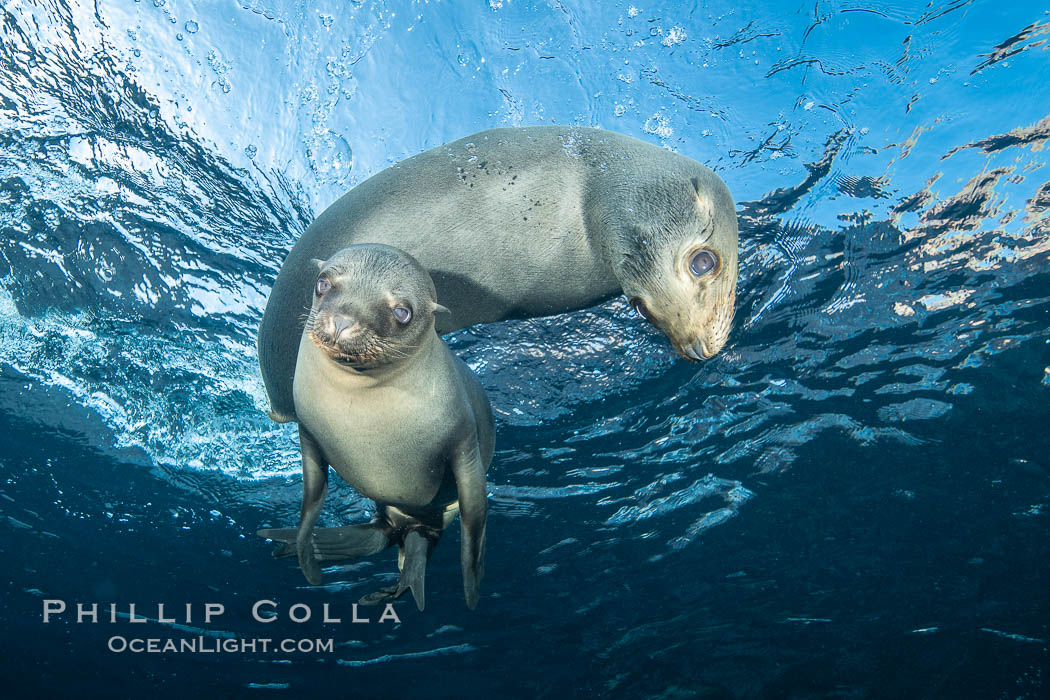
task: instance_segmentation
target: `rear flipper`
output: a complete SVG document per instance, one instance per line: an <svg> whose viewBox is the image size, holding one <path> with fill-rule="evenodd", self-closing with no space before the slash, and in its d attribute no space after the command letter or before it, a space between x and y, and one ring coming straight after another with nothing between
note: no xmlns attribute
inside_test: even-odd
<svg viewBox="0 0 1050 700"><path fill-rule="evenodd" d="M392 543L389 537L389 528L381 523L368 524L331 528L314 528L312 535L313 550L317 560L326 561L368 556L380 552ZM297 529L264 529L257 531L259 536L282 543L272 554L276 557L295 556L297 552L296 540Z"/></svg>
<svg viewBox="0 0 1050 700"><path fill-rule="evenodd" d="M410 590L419 610L423 612L425 604L424 582L426 565L435 541L425 537L414 529L405 536L400 548L399 559L401 571L399 582L394 586L387 587L362 597L358 603L362 605L374 605L389 602L398 598Z"/></svg>

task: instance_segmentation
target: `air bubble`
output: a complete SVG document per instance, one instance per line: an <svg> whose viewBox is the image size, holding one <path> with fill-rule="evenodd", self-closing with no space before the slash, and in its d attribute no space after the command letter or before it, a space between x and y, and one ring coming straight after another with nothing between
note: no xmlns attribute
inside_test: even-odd
<svg viewBox="0 0 1050 700"><path fill-rule="evenodd" d="M186 32L192 34L199 32L199 24L195 21L191 21L186 22L184 27Z"/></svg>

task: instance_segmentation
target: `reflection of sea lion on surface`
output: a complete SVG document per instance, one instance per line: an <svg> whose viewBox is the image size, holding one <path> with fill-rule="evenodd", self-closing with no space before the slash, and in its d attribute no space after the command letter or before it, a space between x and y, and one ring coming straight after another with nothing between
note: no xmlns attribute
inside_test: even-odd
<svg viewBox="0 0 1050 700"><path fill-rule="evenodd" d="M445 333L480 322L548 315L584 308L625 292L638 312L665 334L680 355L693 360L714 356L725 344L732 318L737 274L737 226L734 203L724 183L709 169L687 157L621 134L590 128L552 126L505 128L482 132L409 158L365 180L324 211L309 227L291 251L272 289L259 333L259 357L274 420L296 420L293 386L302 315L308 310L315 277L310 258L326 259L348 244L376 241L408 251L431 273L440 300L452 310L438 320L437 331Z"/></svg>
<svg viewBox="0 0 1050 700"><path fill-rule="evenodd" d="M398 584L365 597L363 603L391 601L410 589L421 611L424 606L424 570L431 550L458 512L461 518L461 560L467 605L476 607L483 570L487 505L485 473L493 455L494 439L490 405L478 379L449 349L434 330L434 313L447 311L438 305L431 276L410 255L385 245L367 244L344 248L325 261L307 262L312 271L313 302L294 357L293 395L302 451L304 490L299 529L261 530L259 535L286 543L277 554L296 554L305 577L316 586L322 580L318 561L370 555L398 543L401 575ZM377 514L369 524L314 530L327 490L327 470L329 465L354 489L377 502ZM274 371L263 360L263 372Z"/></svg>

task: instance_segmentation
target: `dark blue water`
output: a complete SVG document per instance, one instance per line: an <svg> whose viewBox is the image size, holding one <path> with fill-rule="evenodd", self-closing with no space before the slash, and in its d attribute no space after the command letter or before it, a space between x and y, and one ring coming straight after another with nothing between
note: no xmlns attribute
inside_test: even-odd
<svg viewBox="0 0 1050 700"><path fill-rule="evenodd" d="M0 4L0 519L2 696L297 696L312 691L339 697L806 697L1041 698L1050 695L1050 177L1050 12L1038 3L947 2L787 3L357 2L331 3L11 2ZM548 123L599 125L670 147L715 167L737 198L742 233L738 316L726 351L703 366L684 363L619 300L579 314L467 329L448 338L489 390L499 426L492 470L486 579L477 612L463 606L455 525L429 564L426 613L398 602L398 622L350 623L352 601L389 581L396 571L392 553L325 569L325 586L310 588L290 561L274 559L255 529L296 523L300 488L295 430L269 422L253 342L267 293L286 252L311 219L352 184L415 152L492 126ZM194 640L202 648L257 639L332 640L330 650L156 653L109 650L115 639ZM322 525L365 520L371 504L334 481ZM75 605L99 603L99 623L76 622ZM45 600L65 600L67 611L43 623ZM262 599L278 619L260 623L250 611ZM288 619L297 603L314 612L303 624ZM223 615L205 623L205 604L223 604ZM321 621L325 602L342 624Z"/></svg>

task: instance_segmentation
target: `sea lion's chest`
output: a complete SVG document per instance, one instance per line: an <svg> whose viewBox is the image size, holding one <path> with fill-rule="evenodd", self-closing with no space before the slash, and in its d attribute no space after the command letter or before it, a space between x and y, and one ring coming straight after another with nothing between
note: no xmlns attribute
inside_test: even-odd
<svg viewBox="0 0 1050 700"><path fill-rule="evenodd" d="M326 460L349 485L366 497L387 504L420 507L432 504L446 478L454 433L461 418L438 381L411 382L408 386L396 382L379 386L365 386L353 381L343 381L308 360L297 364L294 387L296 413L300 423L318 443Z"/></svg>

